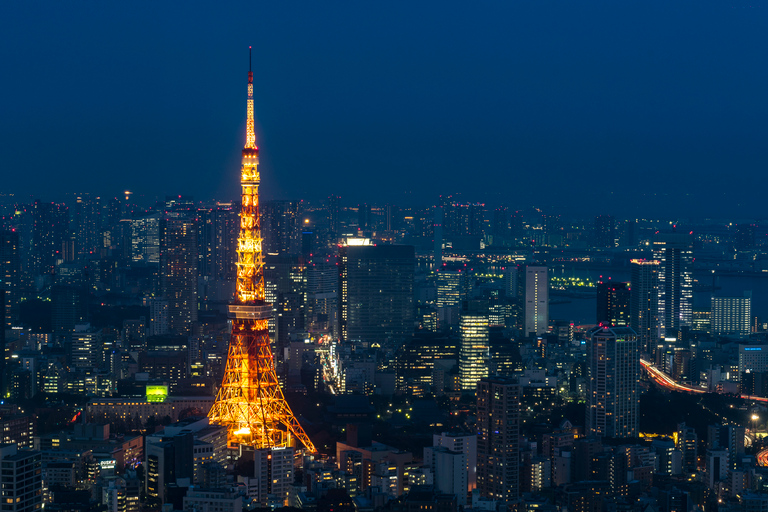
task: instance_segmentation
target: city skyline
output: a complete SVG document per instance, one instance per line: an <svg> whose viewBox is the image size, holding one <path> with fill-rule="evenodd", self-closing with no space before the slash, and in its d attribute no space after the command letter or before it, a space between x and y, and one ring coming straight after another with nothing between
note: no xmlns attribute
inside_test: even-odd
<svg viewBox="0 0 768 512"><path fill-rule="evenodd" d="M24 195L33 188L40 197L88 189L105 196L126 189L149 196L160 190L208 199L237 197L235 148L241 146L243 122L236 116L243 93L233 86L251 43L254 49L257 136L261 143L266 198L319 199L335 193L362 202L429 202L462 188L471 201L542 207L556 211L682 217L760 217L757 195L766 161L764 128L759 121L768 110L762 89L765 71L754 63L764 60L760 38L765 20L762 6L697 5L697 11L656 3L641 6L491 5L481 10L464 6L426 3L415 7L309 6L302 8L234 5L227 9L159 7L152 14L111 5L88 11L50 4L50 15L38 19L35 11L20 5L4 5L5 19L13 21L5 32L9 77L0 89L10 99L3 130L5 164L12 173L3 190ZM43 56L45 78L32 68ZM712 33L735 34L732 38L711 38Z"/></svg>

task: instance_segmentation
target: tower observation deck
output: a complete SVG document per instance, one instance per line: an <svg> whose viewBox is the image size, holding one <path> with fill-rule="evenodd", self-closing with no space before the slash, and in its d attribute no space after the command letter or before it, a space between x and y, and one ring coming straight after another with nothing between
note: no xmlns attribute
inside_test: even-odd
<svg viewBox="0 0 768 512"><path fill-rule="evenodd" d="M260 182L258 167L258 148L255 142L253 88L253 73L249 66L248 85L246 142L242 151L240 232L237 242L237 268L236 299L229 307L229 317L233 323L224 375L214 404L208 414L211 423L228 426L228 441L230 445L243 444L251 445L258 449L295 446L299 442L308 452L315 452L314 446L293 414L285 399L276 375L267 324L272 315L272 306L265 301L265 293L258 189Z"/></svg>

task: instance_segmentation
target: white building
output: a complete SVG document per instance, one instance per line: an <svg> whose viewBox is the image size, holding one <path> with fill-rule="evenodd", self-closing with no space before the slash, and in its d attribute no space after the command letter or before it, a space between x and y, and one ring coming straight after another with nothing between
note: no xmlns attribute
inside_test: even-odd
<svg viewBox="0 0 768 512"><path fill-rule="evenodd" d="M470 492L476 488L477 466L477 434L462 433L452 434L445 432L433 435L433 447L444 447L452 451L464 452L467 463L467 479L468 491Z"/></svg>
<svg viewBox="0 0 768 512"><path fill-rule="evenodd" d="M745 337L750 335L752 314L751 309L751 292L747 292L743 297L711 297L711 325L710 330L713 335L727 335Z"/></svg>

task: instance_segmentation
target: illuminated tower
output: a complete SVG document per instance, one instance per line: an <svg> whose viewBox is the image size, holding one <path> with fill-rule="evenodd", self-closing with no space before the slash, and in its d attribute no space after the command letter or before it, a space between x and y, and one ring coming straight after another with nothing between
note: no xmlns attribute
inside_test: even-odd
<svg viewBox="0 0 768 512"><path fill-rule="evenodd" d="M253 95L253 74L249 68L248 81L247 124L246 144L242 152L240 234L237 243L237 293L235 301L229 308L229 315L232 321L232 330L224 376L214 404L208 415L211 422L228 426L229 444L247 444L259 449L291 446L297 440L310 452L315 452L314 446L294 416L284 397L276 376L268 331L268 322L272 315L272 306L265 301L265 292L258 190L260 179L258 169L258 149L255 143Z"/></svg>

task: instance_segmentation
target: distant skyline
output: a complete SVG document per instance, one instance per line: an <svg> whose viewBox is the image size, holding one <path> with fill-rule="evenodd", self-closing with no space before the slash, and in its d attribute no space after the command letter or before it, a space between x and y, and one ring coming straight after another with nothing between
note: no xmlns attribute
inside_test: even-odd
<svg viewBox="0 0 768 512"><path fill-rule="evenodd" d="M580 218L604 212L621 216L701 218L764 218L763 196L768 174L768 49L763 38L768 25L768 6L736 2L491 2L477 5L455 2L421 2L413 4L353 4L332 2L283 4L236 2L216 6L203 2L64 4L10 2L0 5L0 51L5 79L0 84L4 105L0 119L1 192L56 200L68 192L89 191L109 197L127 189L150 197L186 193L200 200L235 198L244 133L248 46L253 45L257 142L260 148L263 199L321 199L335 192L350 202L434 204L439 195L460 191L471 200L520 208L535 206Z"/></svg>

